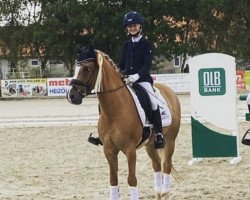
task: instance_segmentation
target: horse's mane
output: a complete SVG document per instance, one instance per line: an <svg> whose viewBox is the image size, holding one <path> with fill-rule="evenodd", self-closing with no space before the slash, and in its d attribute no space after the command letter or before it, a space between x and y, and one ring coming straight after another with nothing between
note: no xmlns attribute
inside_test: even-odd
<svg viewBox="0 0 250 200"><path fill-rule="evenodd" d="M118 67L115 64L111 58L105 53L99 50L95 50L95 51L97 55L97 63L99 66L99 68L97 76L95 85L93 91L96 93L101 92L102 88L101 82L102 78L102 72L103 62L103 58L107 60L111 66L115 69L118 74L120 74L119 71L120 71Z"/></svg>
<svg viewBox="0 0 250 200"><path fill-rule="evenodd" d="M119 69L112 59L109 57L110 56L106 54L106 53L99 50L97 50L95 51L101 53L104 58L112 65L110 66L113 66L116 71L119 71Z"/></svg>

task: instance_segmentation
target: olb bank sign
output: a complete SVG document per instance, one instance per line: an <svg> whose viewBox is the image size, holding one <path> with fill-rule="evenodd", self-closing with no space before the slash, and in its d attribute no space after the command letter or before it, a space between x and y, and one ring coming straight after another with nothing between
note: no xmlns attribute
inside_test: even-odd
<svg viewBox="0 0 250 200"><path fill-rule="evenodd" d="M225 72L226 71L222 68L203 68L198 71L199 86L199 92L201 96L209 96L220 95L224 95L226 91Z"/></svg>

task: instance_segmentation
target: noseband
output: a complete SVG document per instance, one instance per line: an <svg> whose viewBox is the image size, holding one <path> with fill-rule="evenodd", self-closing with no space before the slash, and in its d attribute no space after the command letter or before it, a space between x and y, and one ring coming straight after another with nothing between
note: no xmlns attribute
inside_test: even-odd
<svg viewBox="0 0 250 200"><path fill-rule="evenodd" d="M71 86L80 92L82 92L83 95L86 96L90 94L91 94L91 90L90 86L85 84L81 81L76 79L73 79L71 80L69 85Z"/></svg>

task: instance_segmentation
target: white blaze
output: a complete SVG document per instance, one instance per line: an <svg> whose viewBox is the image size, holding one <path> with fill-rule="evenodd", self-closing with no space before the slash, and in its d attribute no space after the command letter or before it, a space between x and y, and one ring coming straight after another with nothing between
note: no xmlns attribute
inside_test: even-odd
<svg viewBox="0 0 250 200"><path fill-rule="evenodd" d="M81 66L80 65L76 65L75 68L75 70L73 78L76 79L77 79Z"/></svg>

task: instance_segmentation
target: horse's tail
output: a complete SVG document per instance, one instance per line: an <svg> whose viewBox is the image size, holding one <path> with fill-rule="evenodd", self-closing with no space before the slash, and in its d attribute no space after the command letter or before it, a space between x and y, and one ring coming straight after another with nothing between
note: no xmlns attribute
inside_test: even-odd
<svg viewBox="0 0 250 200"><path fill-rule="evenodd" d="M183 180L184 177L173 167L172 162L171 163L171 173L170 173L174 179L174 180L179 181ZM164 169L164 165L163 167L165 161L166 155L165 156L166 152L166 151L164 148L162 149L157 150L157 152L160 158L161 162L161 168Z"/></svg>

